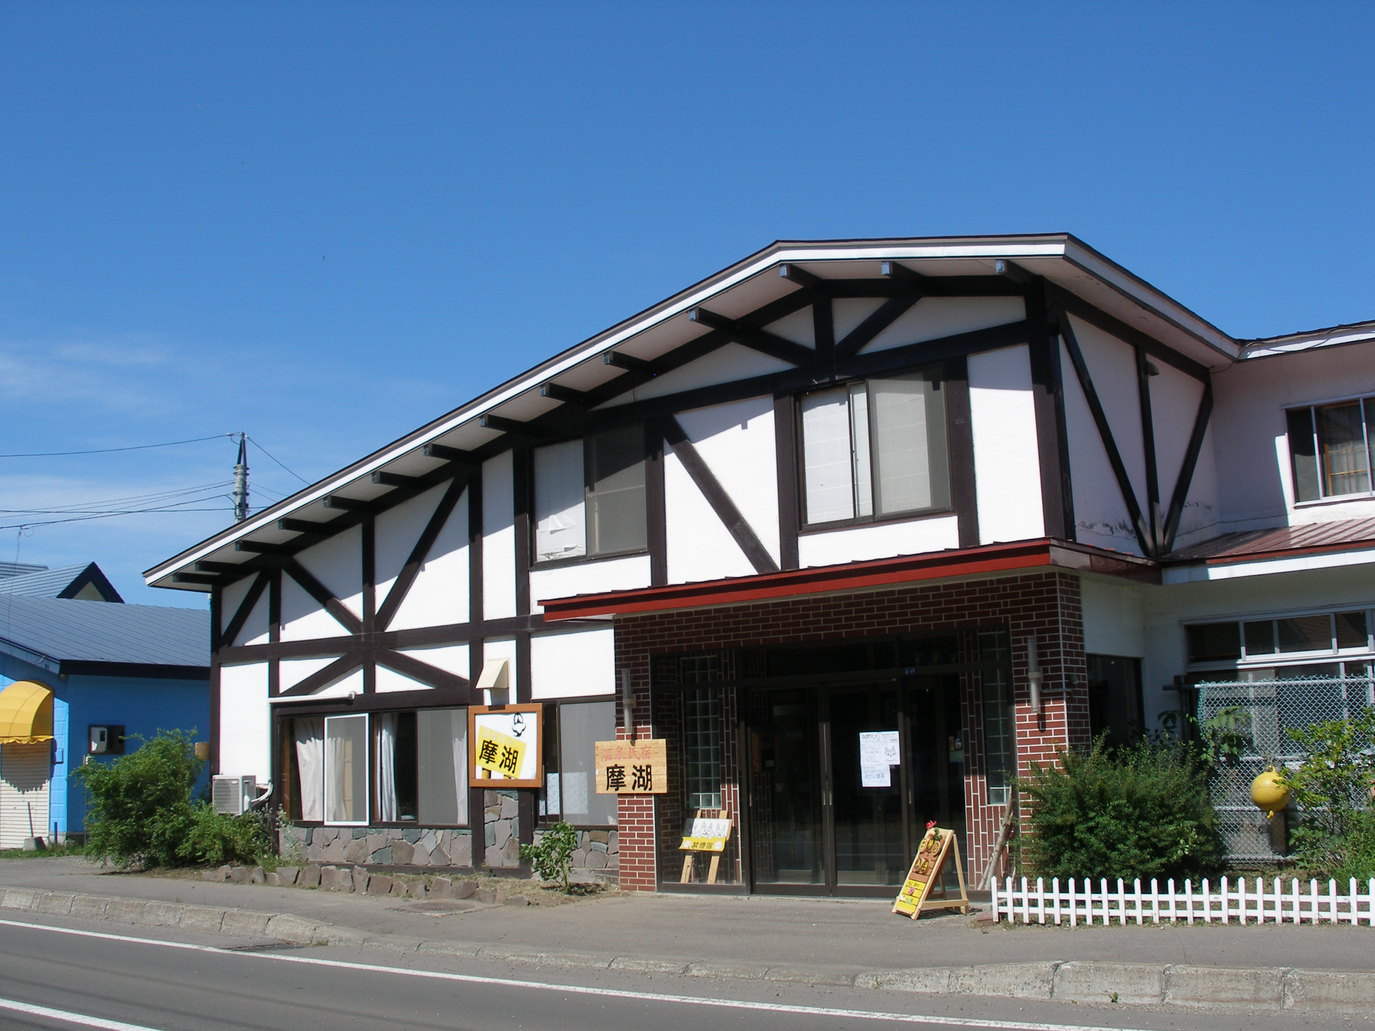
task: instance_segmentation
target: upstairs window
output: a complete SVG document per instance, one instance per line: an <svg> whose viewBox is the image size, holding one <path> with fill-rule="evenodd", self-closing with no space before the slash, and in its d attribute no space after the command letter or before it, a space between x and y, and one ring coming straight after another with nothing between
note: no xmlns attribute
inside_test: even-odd
<svg viewBox="0 0 1375 1031"><path fill-rule="evenodd" d="M861 381L803 396L801 405L805 522L811 524L884 518L899 514L946 509L950 506L949 470L944 396L940 380L930 371Z"/></svg>
<svg viewBox="0 0 1375 1031"><path fill-rule="evenodd" d="M1293 409L1286 412L1296 501L1305 501L1372 492L1372 426L1375 422L1375 398L1368 397L1322 405Z"/></svg>
<svg viewBox="0 0 1375 1031"><path fill-rule="evenodd" d="M536 449L534 457L535 497L535 558L536 562L643 551L647 545L645 493L645 438L642 426L635 425L591 435L587 438Z"/></svg>

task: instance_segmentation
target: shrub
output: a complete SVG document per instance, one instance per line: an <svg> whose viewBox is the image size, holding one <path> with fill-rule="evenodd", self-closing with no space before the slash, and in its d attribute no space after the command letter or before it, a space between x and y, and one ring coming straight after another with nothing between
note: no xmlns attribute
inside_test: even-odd
<svg viewBox="0 0 1375 1031"><path fill-rule="evenodd" d="M236 816L217 812L210 803L200 802L192 806L190 812L190 824L186 837L177 851L178 861L192 865L257 864L270 857L273 851L272 838L265 819L256 812Z"/></svg>
<svg viewBox="0 0 1375 1031"><path fill-rule="evenodd" d="M1057 766L1033 766L1031 775L1019 781L1019 789L1030 801L1029 832L1022 845L1022 856L1034 874L1067 878L1198 877L1214 872L1221 866L1222 849L1207 791L1208 764L1197 748L1176 742L1147 742L1111 751L1100 737L1090 749L1061 752Z"/></svg>
<svg viewBox="0 0 1375 1031"><path fill-rule="evenodd" d="M1375 754L1370 751L1375 739L1375 711L1367 710L1353 717L1323 722L1301 729L1291 729L1288 734L1299 746L1304 756L1295 769L1282 771L1282 776L1302 814L1291 835L1297 862L1309 873L1344 880L1351 877L1364 879L1375 876L1375 813L1372 809L1371 789L1375 778Z"/></svg>
<svg viewBox="0 0 1375 1031"><path fill-rule="evenodd" d="M123 866L178 866L178 850L192 827L190 797L204 764L195 758L192 734L183 731L161 732L132 752L109 763L90 760L73 772L73 777L83 784L89 797L86 819L86 853L93 858L114 861Z"/></svg>
<svg viewBox="0 0 1375 1031"><path fill-rule="evenodd" d="M543 880L556 882L564 894L571 894L570 878L573 854L578 844L578 835L574 828L566 822L559 822L541 835L539 840L532 844L522 844L519 851L520 857L530 862L536 874Z"/></svg>
<svg viewBox="0 0 1375 1031"><path fill-rule="evenodd" d="M216 813L208 802L192 803L192 794L205 764L194 756L193 732L161 731L132 752L109 763L90 761L72 773L85 787L90 800L86 820L86 855L101 860L111 860L122 866L141 867L256 862L271 852L270 836L262 818L255 813L239 817Z"/></svg>

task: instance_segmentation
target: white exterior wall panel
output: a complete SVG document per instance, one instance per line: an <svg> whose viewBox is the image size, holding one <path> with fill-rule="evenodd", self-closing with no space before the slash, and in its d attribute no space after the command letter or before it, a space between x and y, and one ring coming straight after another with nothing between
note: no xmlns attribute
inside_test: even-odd
<svg viewBox="0 0 1375 1031"><path fill-rule="evenodd" d="M648 555L631 555L571 565L532 571L530 575L532 607L535 612L543 611L540 601L582 594L597 593L646 587L650 585L650 561Z"/></svg>
<svg viewBox="0 0 1375 1031"><path fill-rule="evenodd" d="M467 495L465 491L435 542L387 629L398 630L466 622L470 617L468 584L470 575L468 537ZM386 597L379 588L379 599Z"/></svg>
<svg viewBox="0 0 1375 1031"><path fill-rule="evenodd" d="M606 628L563 633L533 635L531 639L531 663L532 699L539 700L606 695L616 693L617 689L614 667L614 632L610 626Z"/></svg>
<svg viewBox="0 0 1375 1031"><path fill-rule="evenodd" d="M299 684L306 678L326 667L334 660L330 658L282 659L279 665L281 690L287 690ZM312 692L310 696L316 698L333 698L346 697L350 691L360 695L363 691L362 669L355 669L319 689Z"/></svg>
<svg viewBox="0 0 1375 1031"><path fill-rule="evenodd" d="M466 679L470 673L470 647L466 644L460 644L421 648L398 649L399 653ZM428 690L430 686L386 667L379 662L376 671L376 689L378 693L406 691Z"/></svg>
<svg viewBox="0 0 1375 1031"><path fill-rule="evenodd" d="M263 591L235 640L227 643L234 645L259 644L266 643L270 637L268 591ZM255 578L251 576L240 579L225 589L220 610L221 625L219 629L223 632L237 612Z"/></svg>
<svg viewBox="0 0 1375 1031"><path fill-rule="evenodd" d="M1061 362L1065 373L1064 399L1067 443L1073 492L1076 539L1083 543L1141 555L1141 548L1133 530L1128 510L1122 498L1116 478L1084 395L1074 374L1067 350L1062 346ZM1139 406L1134 395L1130 401L1132 412L1139 411ZM1106 405L1114 400L1111 396L1104 398L1100 387L1100 399Z"/></svg>
<svg viewBox="0 0 1375 1031"><path fill-rule="evenodd" d="M771 398L756 398L677 414L677 419L703 462L719 482L767 552L778 562L779 546L777 479L772 404ZM668 574L670 582L702 581L755 573L753 566L675 454L665 455L665 479L668 549Z"/></svg>
<svg viewBox="0 0 1375 1031"><path fill-rule="evenodd" d="M362 619L362 570L361 553L362 529L354 526L302 551L296 557L297 561L338 599L349 612Z"/></svg>
<svg viewBox="0 0 1375 1031"><path fill-rule="evenodd" d="M788 363L744 346L732 343L725 345L712 353L710 361L699 361L668 371L599 407L609 409L623 404L666 396L684 391L785 371L792 367Z"/></svg>
<svg viewBox="0 0 1375 1031"><path fill-rule="evenodd" d="M1368 497L1295 504L1284 410L1375 393L1375 347L1343 347L1258 359L1230 368L1215 377L1216 410L1214 420L1220 492L1227 500L1226 518L1230 528L1272 524L1282 518L1292 523L1310 523L1338 519L1367 518L1375 513L1375 500Z"/></svg>
<svg viewBox="0 0 1375 1031"><path fill-rule="evenodd" d="M282 615L281 641L294 641L347 636L350 632L292 578L283 574L281 579Z"/></svg>
<svg viewBox="0 0 1375 1031"><path fill-rule="evenodd" d="M1042 538L1045 532L1037 435L1028 348L1021 346L970 356L968 368L980 544Z"/></svg>
<svg viewBox="0 0 1375 1031"><path fill-rule="evenodd" d="M954 549L959 547L958 518L950 515L807 534L799 539L800 566L804 567L821 566Z"/></svg>
<svg viewBox="0 0 1375 1031"><path fill-rule="evenodd" d="M267 668L263 663L221 666L219 672L218 773L233 775L253 774L261 784L269 781L272 775L269 757L270 723Z"/></svg>
<svg viewBox="0 0 1375 1031"><path fill-rule="evenodd" d="M960 298L928 297L923 299L865 346L861 353L873 352L1019 321L1025 318L1025 304L1020 298ZM852 320L860 309L850 305L846 313ZM864 301L870 311L877 309L882 302ZM841 326L837 324L837 338L841 339Z"/></svg>
<svg viewBox="0 0 1375 1031"><path fill-rule="evenodd" d="M482 504L483 516L483 617L489 619L516 616L516 576L512 454L508 451L484 463Z"/></svg>

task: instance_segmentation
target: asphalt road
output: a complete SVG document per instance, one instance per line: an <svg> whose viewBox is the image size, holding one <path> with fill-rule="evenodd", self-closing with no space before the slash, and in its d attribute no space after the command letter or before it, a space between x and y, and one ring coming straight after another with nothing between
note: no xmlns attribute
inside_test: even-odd
<svg viewBox="0 0 1375 1031"><path fill-rule="evenodd" d="M1259 1031L1352 1027L1350 1020L1306 1021L1287 1015L1256 1017L1026 1003L1006 999L945 998L805 985L786 985L587 971L511 969L366 950L293 949L258 940L227 940L183 935L159 941L147 928L127 933L111 925L47 917L29 920L0 920L0 1028L100 1028L106 1031L260 1031L341 1031L347 1029L482 1031L545 1029L552 1031L700 1031L725 1027L783 1031L886 1027L1046 1031L1201 1028L1217 1031Z"/></svg>

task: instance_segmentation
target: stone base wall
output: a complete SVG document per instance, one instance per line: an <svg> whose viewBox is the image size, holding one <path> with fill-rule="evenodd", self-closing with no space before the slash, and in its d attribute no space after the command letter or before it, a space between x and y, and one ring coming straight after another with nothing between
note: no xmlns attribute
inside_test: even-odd
<svg viewBox="0 0 1375 1031"><path fill-rule="evenodd" d="M485 865L491 869L515 869L520 867L519 846L519 810L518 797L515 789L484 789L484 809Z"/></svg>
<svg viewBox="0 0 1375 1031"><path fill-rule="evenodd" d="M392 866L412 866L434 868L457 867L467 869L472 867L472 833L466 829L331 827L301 827L285 825L281 828L283 855L298 855L304 863Z"/></svg>
<svg viewBox="0 0 1375 1031"><path fill-rule="evenodd" d="M619 869L619 845L617 832L613 827L604 829L578 830L578 846L572 857L573 880L617 882ZM537 844L545 832L536 831L534 837Z"/></svg>

